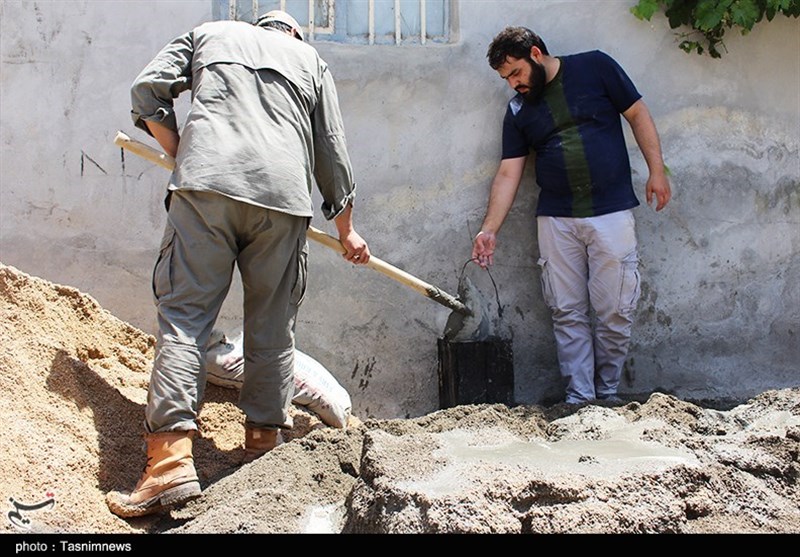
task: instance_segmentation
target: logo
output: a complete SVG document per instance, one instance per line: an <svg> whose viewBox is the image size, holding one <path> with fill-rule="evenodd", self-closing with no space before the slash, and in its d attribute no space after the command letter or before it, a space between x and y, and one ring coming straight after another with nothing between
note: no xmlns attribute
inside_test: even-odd
<svg viewBox="0 0 800 557"><path fill-rule="evenodd" d="M38 503L32 504L25 504L17 501L11 496L8 501L14 506L14 509L8 512L7 516L10 523L17 528L25 530L30 530L30 519L26 517L24 513L30 513L43 510L49 510L53 508L55 504L54 492L48 491L46 494L46 499Z"/></svg>

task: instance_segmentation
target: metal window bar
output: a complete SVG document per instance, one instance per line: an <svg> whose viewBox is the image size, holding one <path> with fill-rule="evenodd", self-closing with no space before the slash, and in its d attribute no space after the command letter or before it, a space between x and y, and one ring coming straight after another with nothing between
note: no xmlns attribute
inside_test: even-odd
<svg viewBox="0 0 800 557"><path fill-rule="evenodd" d="M420 0L420 41L422 45L426 44L426 37L427 33L426 26L426 0Z"/></svg>
<svg viewBox="0 0 800 557"><path fill-rule="evenodd" d="M394 0L394 8L395 30L395 44L401 44L401 19L400 0Z"/></svg>
<svg viewBox="0 0 800 557"><path fill-rule="evenodd" d="M373 45L375 41L375 11L374 0L369 0L368 9L369 40L369 44Z"/></svg>
<svg viewBox="0 0 800 557"><path fill-rule="evenodd" d="M308 40L314 40L316 34L326 34L333 35L335 31L335 0L322 0L327 7L326 14L322 17L326 20L323 25L316 25L316 5L319 0L307 0L308 20L305 29ZM394 43L399 46L403 41L401 0L393 0L394 10ZM419 40L422 45L426 44L428 39L427 26L427 0L419 0ZM368 44L372 45L376 43L376 17L375 0L367 0L368 16ZM228 0L228 18L232 20L239 20L239 6L245 6L247 0ZM250 0L253 20L261 13L260 0ZM278 0L279 9L287 12L287 0ZM411 34L407 39L413 38ZM342 2L347 0L338 0Z"/></svg>

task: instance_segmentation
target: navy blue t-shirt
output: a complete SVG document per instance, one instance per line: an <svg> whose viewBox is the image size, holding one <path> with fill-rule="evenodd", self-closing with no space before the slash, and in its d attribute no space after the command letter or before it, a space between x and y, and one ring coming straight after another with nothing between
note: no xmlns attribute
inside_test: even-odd
<svg viewBox="0 0 800 557"><path fill-rule="evenodd" d="M535 104L526 103L519 94L510 101L503 123L503 159L516 158L535 153L536 180L541 189L536 215L566 217L582 217L597 216L631 208L640 205L632 187L630 164L622 128L620 115L641 97L633 83L616 61L600 50L562 57L558 74L546 86L541 100Z"/></svg>

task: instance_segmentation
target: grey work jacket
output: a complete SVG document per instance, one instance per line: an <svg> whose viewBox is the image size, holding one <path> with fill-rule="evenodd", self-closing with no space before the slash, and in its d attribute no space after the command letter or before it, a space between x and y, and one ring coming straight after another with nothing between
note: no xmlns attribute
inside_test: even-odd
<svg viewBox="0 0 800 557"><path fill-rule="evenodd" d="M327 65L313 47L279 31L258 27L244 22L218 21L203 24L168 43L143 70L131 86L132 116L135 125L150 133L143 121L156 121L178 132L173 102L181 92L191 89L193 99L181 133L175 168L169 183L169 190L186 189L216 192L238 200L293 215L311 217L313 213L311 196L314 179L323 199L322 210L326 219L337 216L355 196L355 187L335 85Z"/></svg>

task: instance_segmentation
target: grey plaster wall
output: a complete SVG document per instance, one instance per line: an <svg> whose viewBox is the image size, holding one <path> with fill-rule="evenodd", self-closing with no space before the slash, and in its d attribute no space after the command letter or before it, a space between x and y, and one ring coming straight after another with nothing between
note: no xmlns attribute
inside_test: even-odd
<svg viewBox="0 0 800 557"><path fill-rule="evenodd" d="M355 222L376 256L454 294L484 212L490 182L499 161L501 120L511 91L484 62L490 38L507 24L523 24L541 33L554 55L599 48L616 57L636 82L657 121L675 197L661 214L644 205L636 209L644 288L622 391L631 396L662 390L685 398L723 401L800 383L800 51L800 20L782 18L757 26L747 38L731 32L721 61L682 53L664 17L641 23L627 12L633 1L459 1L456 9L457 41L446 46L353 46L316 42L336 78L359 190ZM211 1L42 2L5 1L0 6L0 260L22 271L87 291L116 316L154 333L155 315L149 288L151 271L165 218L162 202L166 172L112 146L117 129L147 141L129 122L129 84L145 64L170 38L214 16ZM297 327L298 347L324 364L351 393L357 415L381 417L416 416L438 409L436 343L450 311L371 269L352 267L327 248L311 243L311 284ZM470 264L465 271L490 303L494 333L513 342L517 403L550 403L563 397L549 320L538 286L534 208L538 192L530 169L503 230L492 276ZM237 282L219 324L231 332L239 327L241 294ZM635 187L644 201L645 164L629 133ZM312 224L333 234L334 228L319 215Z"/></svg>

